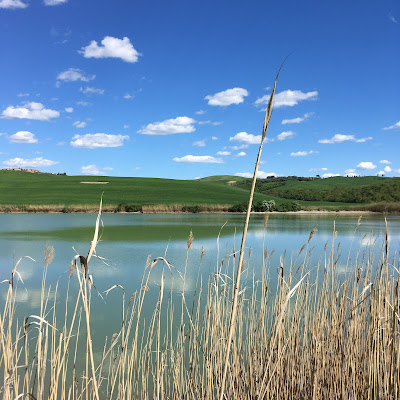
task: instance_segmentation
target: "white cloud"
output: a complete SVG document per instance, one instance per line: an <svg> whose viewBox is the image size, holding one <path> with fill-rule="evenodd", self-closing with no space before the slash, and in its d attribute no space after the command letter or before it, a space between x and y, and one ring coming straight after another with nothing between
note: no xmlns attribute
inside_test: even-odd
<svg viewBox="0 0 400 400"><path fill-rule="evenodd" d="M82 106L88 106L92 104L86 101L79 101L75 104Z"/></svg>
<svg viewBox="0 0 400 400"><path fill-rule="evenodd" d="M76 68L68 68L70 69L64 71L60 73L57 77L58 80L73 82L74 81L79 81L88 82L94 79L95 79L96 75L92 75L86 76L80 69Z"/></svg>
<svg viewBox="0 0 400 400"><path fill-rule="evenodd" d="M293 137L296 134L292 131L284 131L277 135L276 139L279 141L282 141L289 138Z"/></svg>
<svg viewBox="0 0 400 400"><path fill-rule="evenodd" d="M372 140L372 137L367 137L359 139L356 139L354 135L335 134L332 138L328 139L324 139L318 140L319 143L324 144L330 144L341 143L347 141L352 141L358 143L362 143L368 140Z"/></svg>
<svg viewBox="0 0 400 400"><path fill-rule="evenodd" d="M218 150L217 155L226 156L232 155L231 154L231 152L227 151L219 151Z"/></svg>
<svg viewBox="0 0 400 400"><path fill-rule="evenodd" d="M261 135L257 135L249 134L245 132L239 132L234 136L229 138L230 141L237 141L242 142L248 144L260 144L262 136Z"/></svg>
<svg viewBox="0 0 400 400"><path fill-rule="evenodd" d="M208 120L204 121L198 121L199 126L200 125L204 125L208 124L209 125L218 126L223 124L223 122L219 121L215 121Z"/></svg>
<svg viewBox="0 0 400 400"><path fill-rule="evenodd" d="M303 151L293 152L289 154L292 156L306 156L308 155L320 153L317 151L309 150L311 151Z"/></svg>
<svg viewBox="0 0 400 400"><path fill-rule="evenodd" d="M257 178L264 179L265 179L270 176L274 177L278 177L279 175L273 172L270 172L258 171L257 176ZM233 175L247 178L251 178L253 177L253 173L247 172L245 173L236 173Z"/></svg>
<svg viewBox="0 0 400 400"><path fill-rule="evenodd" d="M315 91L304 93L299 90L286 90L279 93L274 96L274 107L279 108L279 107L292 106L297 105L300 101L309 100L316 100L319 92ZM267 105L270 97L270 95L265 95L255 101L255 106L263 105Z"/></svg>
<svg viewBox="0 0 400 400"><path fill-rule="evenodd" d="M83 166L81 168L81 173L85 175L106 175L106 172L104 171L110 171L114 169L110 167L108 167L100 168L93 164L85 166Z"/></svg>
<svg viewBox="0 0 400 400"><path fill-rule="evenodd" d="M394 170L392 171L398 174L400 174L400 169L395 169L397 170Z"/></svg>
<svg viewBox="0 0 400 400"><path fill-rule="evenodd" d="M186 156L179 158L177 157L173 158L173 161L181 163L223 163L223 159L213 157L208 155L204 156L200 156L186 155Z"/></svg>
<svg viewBox="0 0 400 400"><path fill-rule="evenodd" d="M204 139L202 140L193 142L192 145L194 146L201 147L205 147L206 145L206 139Z"/></svg>
<svg viewBox="0 0 400 400"><path fill-rule="evenodd" d="M17 94L17 97L28 97L29 95L29 93L21 93Z"/></svg>
<svg viewBox="0 0 400 400"><path fill-rule="evenodd" d="M124 96L123 95L124 99L132 99L134 96L128 93L127 92Z"/></svg>
<svg viewBox="0 0 400 400"><path fill-rule="evenodd" d="M322 178L327 178L341 176L340 174L328 173L326 173L322 175Z"/></svg>
<svg viewBox="0 0 400 400"><path fill-rule="evenodd" d="M243 88L233 88L211 95L207 95L204 100L208 100L208 104L214 106L226 106L234 104L239 104L244 102L244 97L248 96L248 91Z"/></svg>
<svg viewBox="0 0 400 400"><path fill-rule="evenodd" d="M345 175L349 177L355 177L360 175L356 172L356 170L354 169L348 169L346 170L345 171Z"/></svg>
<svg viewBox="0 0 400 400"><path fill-rule="evenodd" d="M302 116L304 117L299 117L291 119L286 119L282 120L281 124L294 124L303 122L306 119L310 117L313 113L307 113Z"/></svg>
<svg viewBox="0 0 400 400"><path fill-rule="evenodd" d="M125 37L122 39L115 38L110 36L106 36L101 42L100 47L97 42L93 40L88 46L82 48L81 52L85 58L119 58L127 62L134 63L138 61L138 57L140 54L136 50L131 43L129 38Z"/></svg>
<svg viewBox="0 0 400 400"><path fill-rule="evenodd" d="M181 133L190 133L195 131L195 127L192 125L196 122L193 118L185 117L178 117L174 119L169 119L161 122L157 122L149 124L137 132L145 135L167 135Z"/></svg>
<svg viewBox="0 0 400 400"><path fill-rule="evenodd" d="M31 167L32 168L47 167L52 166L58 164L58 162L46 159L42 157L37 157L39 158L29 159L15 158L4 161L3 164L11 168L27 168Z"/></svg>
<svg viewBox="0 0 400 400"><path fill-rule="evenodd" d="M237 151L235 150L245 149L249 147L249 145L247 144L241 144L243 145L235 146L231 146L231 149Z"/></svg>
<svg viewBox="0 0 400 400"><path fill-rule="evenodd" d="M361 162L357 165L357 169L362 170L371 170L376 168L377 166L375 165L371 162Z"/></svg>
<svg viewBox="0 0 400 400"><path fill-rule="evenodd" d="M9 137L9 139L11 143L29 143L27 144L37 143L38 141L34 134L28 131L19 131Z"/></svg>
<svg viewBox="0 0 400 400"><path fill-rule="evenodd" d="M322 168L310 168L309 170L310 172L315 171L326 171L329 169L325 167Z"/></svg>
<svg viewBox="0 0 400 400"><path fill-rule="evenodd" d="M73 107L66 107L65 110L65 112L70 113L71 113L75 110L74 109Z"/></svg>
<svg viewBox="0 0 400 400"><path fill-rule="evenodd" d="M129 129L130 126L126 124L124 126L123 124L123 129Z"/></svg>
<svg viewBox="0 0 400 400"><path fill-rule="evenodd" d="M386 160L380 160L379 163L384 164L392 164L390 161Z"/></svg>
<svg viewBox="0 0 400 400"><path fill-rule="evenodd" d="M385 172L387 173L392 172L392 168L390 166L386 166L384 169Z"/></svg>
<svg viewBox="0 0 400 400"><path fill-rule="evenodd" d="M398 122L393 125L386 127L383 128L383 130L399 129L400 127L400 121Z"/></svg>
<svg viewBox="0 0 400 400"><path fill-rule="evenodd" d="M65 3L69 0L44 0L44 4L47 6L53 6Z"/></svg>
<svg viewBox="0 0 400 400"><path fill-rule="evenodd" d="M81 86L80 91L81 92L88 95L95 94L100 94L100 95L104 94L104 90L102 89L91 87L89 87L83 88Z"/></svg>
<svg viewBox="0 0 400 400"><path fill-rule="evenodd" d="M212 135L211 140L216 141L214 140L218 140L218 137L214 136L213 137Z"/></svg>
<svg viewBox="0 0 400 400"><path fill-rule="evenodd" d="M198 110L200 111L196 111L195 114L198 115L202 115L206 113L206 111L204 110Z"/></svg>
<svg viewBox="0 0 400 400"><path fill-rule="evenodd" d="M234 156L236 157L242 157L247 155L246 152L242 151L243 152L239 152L239 153Z"/></svg>
<svg viewBox="0 0 400 400"><path fill-rule="evenodd" d="M398 21L394 16L390 15L388 17L390 21L392 21L394 23L398 23Z"/></svg>
<svg viewBox="0 0 400 400"><path fill-rule="evenodd" d="M124 145L124 140L128 140L130 136L124 135L116 135L101 133L92 134L80 135L78 134L73 137L70 143L71 147L83 148L87 148L91 149L98 148L119 147Z"/></svg>
<svg viewBox="0 0 400 400"><path fill-rule="evenodd" d="M77 121L73 123L73 127L74 126L77 128L84 128L88 125L87 124L86 122Z"/></svg>
<svg viewBox="0 0 400 400"><path fill-rule="evenodd" d="M19 8L26 8L28 5L22 1L20 0L0 0L0 8L16 9Z"/></svg>
<svg viewBox="0 0 400 400"><path fill-rule="evenodd" d="M16 106L18 107L11 106L7 107L2 113L2 118L13 119L27 119L47 121L53 118L58 118L61 114L57 111L53 110L44 108L43 104L35 102L30 102L25 104L22 106Z"/></svg>

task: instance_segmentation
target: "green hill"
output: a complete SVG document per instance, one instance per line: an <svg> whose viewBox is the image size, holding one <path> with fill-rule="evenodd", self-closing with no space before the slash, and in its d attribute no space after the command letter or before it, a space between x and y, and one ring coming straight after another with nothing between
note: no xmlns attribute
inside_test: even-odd
<svg viewBox="0 0 400 400"><path fill-rule="evenodd" d="M58 206L71 207L78 206L96 207L103 192L103 203L111 209L118 209L119 204L126 204L142 206L173 205L189 206L202 205L225 205L224 209L230 206L247 202L251 179L234 176L212 176L193 181L151 178L91 176L69 176L0 170L0 204L3 210L11 210L5 206L11 206L23 210L38 210L25 208L29 206ZM298 202L303 208L312 207L327 209L337 209L353 207L357 204L365 204L380 201L387 202L400 201L400 178L383 178L373 177L351 178L338 177L325 179L316 179L292 177L261 179L257 181L254 203L266 200L274 200L277 204Z"/></svg>
<svg viewBox="0 0 400 400"><path fill-rule="evenodd" d="M104 191L104 204L117 205L121 203L140 204L185 204L189 205L200 204L234 204L246 201L248 197L248 189L221 185L215 183L194 181L150 178L88 176L67 176L0 170L0 205L56 205L60 204L67 205L97 205L101 195ZM256 200L262 200L265 196L256 194ZM97 182L109 182L103 184Z"/></svg>

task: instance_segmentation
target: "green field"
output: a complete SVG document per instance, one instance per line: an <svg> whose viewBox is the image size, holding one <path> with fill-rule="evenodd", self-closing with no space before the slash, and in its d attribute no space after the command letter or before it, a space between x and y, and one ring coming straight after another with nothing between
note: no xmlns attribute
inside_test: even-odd
<svg viewBox="0 0 400 400"><path fill-rule="evenodd" d="M190 205L199 204L234 204L248 200L248 189L226 186L210 183L194 181L148 178L119 177L81 176L59 176L48 174L35 174L17 171L0 171L0 205L56 205L60 204L67 205L97 205L103 192L104 204L117 205L121 203L146 204L186 204ZM106 184L84 184L80 182L110 182ZM264 195L256 195L256 201L265 199Z"/></svg>
<svg viewBox="0 0 400 400"><path fill-rule="evenodd" d="M233 176L213 176L193 181L151 178L84 176L59 176L48 174L34 174L26 172L1 170L0 175L0 205L14 206L18 207L32 205L59 205L70 206L79 205L96 206L103 192L103 203L114 208L120 203L143 205L233 205L247 201L249 192L250 179ZM274 200L278 203L296 201L303 207L325 208L329 209L334 208L341 209L355 206L355 204L365 204L369 202L325 201L321 198L316 201L307 201L295 197L291 198L286 196L287 192L303 189L313 192L331 191L336 189L340 191L364 190L374 188L376 193L377 185L400 184L400 178L363 177L357 178L334 177L333 178L305 181L290 179L286 181L272 180L258 180L254 199L254 203L264 200ZM276 189L285 191L285 198L273 194ZM103 185L95 182L109 182Z"/></svg>

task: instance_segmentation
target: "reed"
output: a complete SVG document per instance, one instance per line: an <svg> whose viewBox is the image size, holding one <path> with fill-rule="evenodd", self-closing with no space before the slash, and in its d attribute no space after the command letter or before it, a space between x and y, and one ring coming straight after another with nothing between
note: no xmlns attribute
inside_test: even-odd
<svg viewBox="0 0 400 400"><path fill-rule="evenodd" d="M235 338L232 342L226 382L223 386L224 361L235 286L231 278L239 263L233 253L218 261L215 271L205 283L199 277L193 298L188 298L184 288L185 272L177 273L164 257L148 260L140 289L128 298L122 285L114 285L107 292L108 296L121 296L121 321L112 338L105 340L100 359L93 358L90 315L101 310L91 310L91 293L95 290L94 279L90 271L90 258L97 255L94 244L87 257L77 256L73 259L65 302L60 302L61 294L56 286L52 292L47 282L47 272L53 258L51 246L45 249L41 301L38 311L21 322L16 316L16 300L21 282L18 267L26 260L22 259L15 264L8 282L3 282L4 301L0 318L0 369L4 379L0 391L4 399L28 398L43 399L182 399L216 399L224 388L224 398L297 399L322 398L395 399L400 397L400 338L399 257L389 257L388 232L381 248L373 244L368 248L358 252L353 262L340 259L337 232L333 231L318 264L311 262L313 236L319 234L314 229L298 253L289 260L283 256L276 260L272 252L263 256L261 280L256 282L250 268L246 267L238 296ZM182 277L183 287L180 305L173 301L163 284L165 268ZM144 316L142 312L147 293L155 290L159 293L152 316ZM159 287L150 284L153 271L157 268L162 271ZM269 277L278 264L278 281L276 289L269 286ZM187 262L191 261L191 242L196 239L190 236L188 241ZM65 308L65 318L59 320L60 311L55 308ZM74 284L78 290L73 299L70 289Z"/></svg>

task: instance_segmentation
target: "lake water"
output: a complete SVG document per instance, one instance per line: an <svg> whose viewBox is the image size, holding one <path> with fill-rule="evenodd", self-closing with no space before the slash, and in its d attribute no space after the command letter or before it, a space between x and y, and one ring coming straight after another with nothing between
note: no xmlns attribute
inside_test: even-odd
<svg viewBox="0 0 400 400"><path fill-rule="evenodd" d="M92 323L95 348L101 349L105 335L111 336L120 326L121 294L116 290L105 296L104 291L116 284L120 284L125 288L127 300L135 290L139 290L147 258L165 257L172 266L171 272L165 267L165 289L179 300L182 287L182 280L179 273L184 273L187 256L187 238L192 230L194 239L188 258L185 288L185 292L193 292L198 279L202 278L204 283L218 269L222 261L232 270L233 253L239 250L244 219L244 215L215 214L211 215L180 215L106 214L102 216L103 224L101 241L97 247L97 254L109 260L107 264L93 257L89 264L89 273L93 275L95 286L105 299L93 293L91 323ZM47 242L55 248L55 258L48 271L47 281L52 293L58 281L58 304L62 303L68 282L69 265L76 252L86 256L93 235L96 218L96 214L0 214L0 281L9 279L13 264L22 256L30 256L37 262L24 258L18 269L25 284L19 283L19 293L17 299L17 314L22 317L38 312L44 252ZM308 269L312 269L325 258L324 247L327 241L331 241L334 227L338 234L335 246L340 242L342 265L346 264L351 242L350 260L353 260L373 242L378 250L383 242L385 234L385 221L382 215L365 215L355 233L358 216L345 216L332 213L327 215L298 215L272 214L264 230L264 215L252 215L246 246L246 277L251 280L253 272L256 280L260 278L263 255L263 249L267 248L269 256L275 250L270 263L270 276L271 288L276 282L280 258L286 250L285 259L290 262L291 257L295 258L314 227L318 229L307 249L313 249ZM149 285L150 289L144 308L144 314L151 315L156 303L162 271L162 262L153 269ZM389 216L388 221L390 252L395 255L400 247L400 216ZM0 285L0 301L3 305L8 286L6 282ZM76 278L73 290L76 294Z"/></svg>

